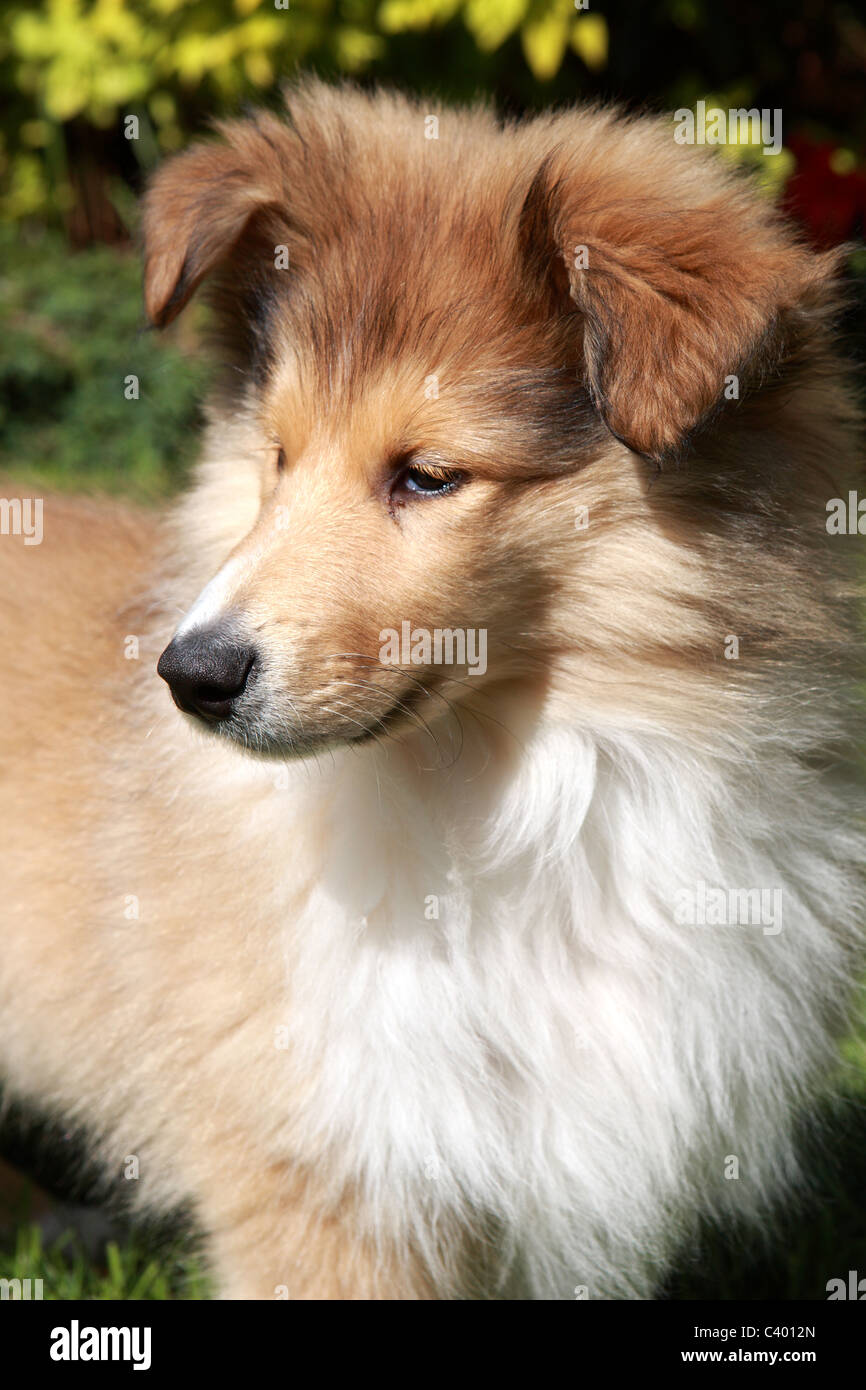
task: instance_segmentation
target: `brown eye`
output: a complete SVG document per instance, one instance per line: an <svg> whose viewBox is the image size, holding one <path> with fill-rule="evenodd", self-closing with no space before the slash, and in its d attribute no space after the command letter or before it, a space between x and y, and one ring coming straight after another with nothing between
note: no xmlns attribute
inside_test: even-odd
<svg viewBox="0 0 866 1390"><path fill-rule="evenodd" d="M396 478L393 487L393 492L399 494L404 498L441 496L453 492L462 483L466 481L466 474L459 470L429 465L413 465L403 468Z"/></svg>
<svg viewBox="0 0 866 1390"><path fill-rule="evenodd" d="M285 469L286 465L286 458L285 451L281 446L278 450L276 460L276 468L278 473L282 473Z"/></svg>

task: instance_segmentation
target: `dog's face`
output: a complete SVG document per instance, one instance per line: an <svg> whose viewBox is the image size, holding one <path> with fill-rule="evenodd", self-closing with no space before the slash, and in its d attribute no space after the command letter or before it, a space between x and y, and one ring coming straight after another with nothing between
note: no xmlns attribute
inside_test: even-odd
<svg viewBox="0 0 866 1390"><path fill-rule="evenodd" d="M259 395L255 416L261 433L248 483L257 490L258 518L189 611L160 667L177 684L173 660L192 661L195 680L218 686L222 673L210 663L224 661L229 690L243 682L241 698L208 692L186 701L223 733L284 754L287 742L300 751L325 741L370 739L399 725L431 730L477 692L483 704L488 688L539 662L552 580L525 516L549 505L568 507L572 478L564 463L558 480L547 449L547 471L532 466L545 433L544 412L575 414L575 431L592 426L586 403L574 404L574 383L555 370L513 374L513 410L503 419L499 402L508 389L507 375L464 349L465 374L454 361L410 352L402 364L379 363L347 395L337 382L329 390L310 361L308 340L299 334L298 349L285 355Z"/></svg>
<svg viewBox="0 0 866 1390"><path fill-rule="evenodd" d="M268 117L224 126L225 143L195 148L158 173L145 207L146 299L152 321L167 323L208 276L233 380L217 406L228 426L242 420L246 445L236 544L182 623L159 665L180 707L245 746L280 756L437 725L457 707L485 711L500 689L529 684L543 697L569 659L611 680L648 650L694 644L708 624L677 610L677 593L700 599L701 579L671 535L694 521L693 498L663 519L648 497L652 479L724 398L726 378L737 373L739 400L770 359L781 363L804 319L818 276L814 264L773 225L769 213L704 162L682 169L678 149L654 122L627 126L606 115L577 114L502 131L487 112L440 113L436 140L420 107L311 84L291 99L291 124Z"/></svg>

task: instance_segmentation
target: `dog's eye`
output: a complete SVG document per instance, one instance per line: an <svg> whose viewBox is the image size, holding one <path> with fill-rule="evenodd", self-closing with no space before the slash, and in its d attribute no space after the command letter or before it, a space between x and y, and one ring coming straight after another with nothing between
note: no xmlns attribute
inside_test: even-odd
<svg viewBox="0 0 866 1390"><path fill-rule="evenodd" d="M466 475L459 470L442 468L431 465L409 465L400 472L395 480L393 491L404 496L437 496L452 492L465 480Z"/></svg>
<svg viewBox="0 0 866 1390"><path fill-rule="evenodd" d="M276 457L276 469L278 473L282 473L285 469L286 465L286 459L285 450L279 446Z"/></svg>

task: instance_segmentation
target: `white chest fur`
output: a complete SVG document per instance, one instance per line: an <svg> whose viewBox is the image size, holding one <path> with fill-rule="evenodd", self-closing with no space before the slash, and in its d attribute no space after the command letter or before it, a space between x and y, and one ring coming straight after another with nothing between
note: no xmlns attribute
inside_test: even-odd
<svg viewBox="0 0 866 1390"><path fill-rule="evenodd" d="M361 1184L371 1223L390 1237L418 1241L435 1265L442 1223L495 1221L505 1248L535 1296L569 1297L582 1285L595 1297L648 1294L657 1264L698 1210L758 1205L785 1168L794 1101L826 1061L856 906L851 885L830 842L833 797L813 786L808 816L792 797L793 769L777 757L746 775L661 740L606 740L550 728L528 747L492 806L484 782L413 769L397 755L346 760L312 792L320 819L317 873L286 943L292 1050L309 1079L295 1131L341 1183ZM759 921L683 921L682 902L702 884L743 902L742 892L772 891L784 915L771 932ZM812 904L834 902L834 931L815 915Z"/></svg>

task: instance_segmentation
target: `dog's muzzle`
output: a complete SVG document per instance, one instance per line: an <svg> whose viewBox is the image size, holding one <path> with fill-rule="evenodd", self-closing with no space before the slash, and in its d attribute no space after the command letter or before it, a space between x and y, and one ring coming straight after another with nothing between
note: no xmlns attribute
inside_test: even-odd
<svg viewBox="0 0 866 1390"><path fill-rule="evenodd" d="M162 653L156 671L169 685L175 704L185 712L199 716L211 722L219 722L229 718L247 687L258 660L256 649L219 627L195 629L186 634L176 636Z"/></svg>

